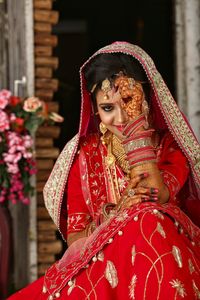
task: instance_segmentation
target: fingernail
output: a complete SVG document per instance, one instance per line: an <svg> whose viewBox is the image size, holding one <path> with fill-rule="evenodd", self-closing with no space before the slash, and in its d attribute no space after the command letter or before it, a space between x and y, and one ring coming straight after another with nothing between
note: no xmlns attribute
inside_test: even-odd
<svg viewBox="0 0 200 300"><path fill-rule="evenodd" d="M158 197L150 197L150 201L151 200L157 201L158 199Z"/></svg>
<svg viewBox="0 0 200 300"><path fill-rule="evenodd" d="M151 197L144 195L146 196L142 196L142 199L147 200L151 199L149 198Z"/></svg>
<svg viewBox="0 0 200 300"><path fill-rule="evenodd" d="M156 188L150 188L150 193L153 194L158 193L158 189Z"/></svg>
<svg viewBox="0 0 200 300"><path fill-rule="evenodd" d="M147 199L149 200L142 200L142 202L155 202L155 200Z"/></svg>
<svg viewBox="0 0 200 300"><path fill-rule="evenodd" d="M141 179L142 178L144 178L148 177L149 174L147 173L144 173L140 174Z"/></svg>

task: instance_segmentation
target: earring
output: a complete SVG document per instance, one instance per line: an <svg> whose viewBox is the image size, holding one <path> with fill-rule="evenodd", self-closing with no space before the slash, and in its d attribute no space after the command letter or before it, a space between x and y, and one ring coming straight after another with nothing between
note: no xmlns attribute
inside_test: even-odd
<svg viewBox="0 0 200 300"><path fill-rule="evenodd" d="M104 125L101 121L99 125L100 132L101 132L104 136L107 131L107 127L105 125L105 123Z"/></svg>
<svg viewBox="0 0 200 300"><path fill-rule="evenodd" d="M104 125L106 124L104 124L101 122L100 121L99 127L100 131L102 134L101 138L102 144L106 145L104 144L106 144L106 139L105 135L107 131L107 127Z"/></svg>
<svg viewBox="0 0 200 300"><path fill-rule="evenodd" d="M145 99L144 97L142 104L142 113L144 113L145 118L145 122L144 127L146 129L150 128L149 127L148 117L149 113L149 108L148 103Z"/></svg>

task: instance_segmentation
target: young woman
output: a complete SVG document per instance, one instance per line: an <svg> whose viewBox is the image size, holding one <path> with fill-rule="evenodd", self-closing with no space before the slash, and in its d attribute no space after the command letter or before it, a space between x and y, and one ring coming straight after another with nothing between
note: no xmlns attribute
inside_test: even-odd
<svg viewBox="0 0 200 300"><path fill-rule="evenodd" d="M199 144L186 120L178 108L173 98L150 57L139 47L126 42L115 42L97 51L80 69L81 90L82 100L79 132L63 149L44 188L44 197L47 209L69 246L62 259L49 268L44 276L25 288L11 296L8 300L23 299L113 299L200 299L200 254L199 203L200 169L198 163L200 152Z"/></svg>

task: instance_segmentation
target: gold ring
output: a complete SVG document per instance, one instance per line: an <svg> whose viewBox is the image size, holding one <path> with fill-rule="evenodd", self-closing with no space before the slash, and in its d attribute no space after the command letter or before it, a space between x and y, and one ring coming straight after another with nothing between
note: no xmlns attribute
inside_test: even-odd
<svg viewBox="0 0 200 300"><path fill-rule="evenodd" d="M133 189L129 189L128 194L129 197L133 197L135 194L135 190Z"/></svg>

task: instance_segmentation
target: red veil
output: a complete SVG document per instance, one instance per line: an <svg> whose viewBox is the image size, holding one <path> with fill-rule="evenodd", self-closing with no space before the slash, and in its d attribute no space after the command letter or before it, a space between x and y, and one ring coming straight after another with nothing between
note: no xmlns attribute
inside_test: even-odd
<svg viewBox="0 0 200 300"><path fill-rule="evenodd" d="M183 189L182 201L182 208L197 225L200 226L200 176L200 146L193 132L186 119L179 109L164 81L155 66L154 63L147 53L139 47L126 42L119 41L106 46L99 50L86 61L80 69L81 97L81 103L80 124L78 134L67 143L56 162L49 178L44 188L44 201L50 215L64 238L66 238L67 226L67 220L66 205L63 200L63 196L69 173L71 167L79 144L80 137L85 135L92 130L93 116L91 106L91 96L86 88L84 74L84 67L97 55L103 53L116 53L120 52L134 57L142 66L146 74L151 87L151 98L152 106L155 116L155 124L157 129L168 129L187 158L190 166L190 174L188 180Z"/></svg>

